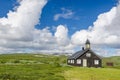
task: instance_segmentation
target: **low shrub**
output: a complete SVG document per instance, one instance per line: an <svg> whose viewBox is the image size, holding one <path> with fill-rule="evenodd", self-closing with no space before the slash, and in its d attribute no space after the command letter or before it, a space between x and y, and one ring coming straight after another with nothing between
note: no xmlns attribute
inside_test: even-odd
<svg viewBox="0 0 120 80"><path fill-rule="evenodd" d="M2 73L4 74L0 74L0 79L5 80L18 80L19 77L17 75L13 75L8 73Z"/></svg>

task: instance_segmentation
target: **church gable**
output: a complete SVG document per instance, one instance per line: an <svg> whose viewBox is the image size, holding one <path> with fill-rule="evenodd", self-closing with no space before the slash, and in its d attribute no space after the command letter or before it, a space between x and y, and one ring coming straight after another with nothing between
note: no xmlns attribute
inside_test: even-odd
<svg viewBox="0 0 120 80"><path fill-rule="evenodd" d="M80 56L79 55L79 59L80 57L89 58L97 58L101 59L101 57L99 56L91 50L88 50Z"/></svg>

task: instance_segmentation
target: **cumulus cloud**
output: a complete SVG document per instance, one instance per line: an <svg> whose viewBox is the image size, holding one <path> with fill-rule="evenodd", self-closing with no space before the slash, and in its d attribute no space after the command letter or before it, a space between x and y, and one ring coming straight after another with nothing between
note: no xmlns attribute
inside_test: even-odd
<svg viewBox="0 0 120 80"><path fill-rule="evenodd" d="M36 29L33 42L33 45L32 50L33 48L36 49L41 52L48 52L51 53L49 52L54 53L52 52L56 53L55 52L59 53L64 52L62 53L69 52L73 52L74 51L73 48L74 46L70 43L70 39L68 37L68 30L66 26L62 25L58 25L56 31L54 35L52 35L52 34L49 30L48 28L44 28L43 30L38 30Z"/></svg>
<svg viewBox="0 0 120 80"><path fill-rule="evenodd" d="M40 0L42 1L36 0L20 0L18 1L20 5L16 7L15 5L15 11L9 11L9 14L8 12L7 17L0 18L0 52L4 53L11 52L20 52L35 51L58 52L62 51L64 52L68 51L72 51L73 46L70 43L68 36L68 30L66 26L60 25L58 26L54 35L50 32L48 28L45 28L41 30L38 30L34 28L40 21L39 22L40 15L42 12L42 10L45 5L47 1L45 0Z"/></svg>
<svg viewBox="0 0 120 80"><path fill-rule="evenodd" d="M69 44L68 34L68 30L65 26L61 25L60 24L57 28L55 35L56 39L57 39L57 43L60 45L64 46Z"/></svg>
<svg viewBox="0 0 120 80"><path fill-rule="evenodd" d="M93 26L89 26L89 27L86 31L85 29L83 30L77 31L72 35L71 40L72 44L77 45L83 45L85 41L87 38L90 39L90 40L93 45L93 46L97 46L100 50L98 50L98 53L101 52L101 54L106 55L119 55L119 50L116 50L120 48L120 33L119 35L120 29L120 4L116 5L118 6L112 8L110 11L100 14L97 19L93 24ZM114 49L115 52L112 52L112 54L110 54L111 52L111 48L115 48ZM107 47L107 49L105 50L102 48ZM100 51L102 50L103 52Z"/></svg>
<svg viewBox="0 0 120 80"><path fill-rule="evenodd" d="M73 11L63 8L61 8L62 12L62 13L55 14L54 19L56 21L60 19L60 18L69 19L73 17L74 13Z"/></svg>
<svg viewBox="0 0 120 80"><path fill-rule="evenodd" d="M67 26L62 25L58 25L56 31L54 35L50 32L49 28L46 27L46 28L39 30L35 28L35 25L39 24L40 22L39 20L41 17L42 10L45 5L47 2L47 0L18 0L19 6L15 6L14 11L9 11L9 14L8 12L7 17L0 18L0 52L4 53L15 52L61 52L74 51L72 50L73 46L70 43L68 36L68 31Z"/></svg>
<svg viewBox="0 0 120 80"><path fill-rule="evenodd" d="M119 55L120 41L119 43L120 38L120 34L119 33L120 29L119 24L120 26L119 20L120 22L120 5L117 6L112 8L109 12L106 12L99 15L97 20L93 23L93 26L88 26L90 27L86 30L83 30L77 31L70 37L68 37L68 30L67 26L63 25L58 25L54 34L52 34L48 28L40 29L42 30L35 29L35 25L39 24L40 22L39 20L41 17L42 10L45 5L48 2L45 0L19 0L19 6L15 7L15 11L9 11L9 14L8 12L7 17L0 18L0 52L4 53L9 52L53 52L74 52L74 48L79 45L79 46L83 45L87 38L89 38L92 44L95 44L95 46L100 45L105 45L109 47L116 48L116 55ZM70 10L67 10L63 8L63 13L59 14L57 14L54 16L54 20L58 20L59 18L63 18L67 19L72 17L74 13ZM100 49L96 51L102 53L106 54L107 52L106 50ZM100 52L103 51L105 52Z"/></svg>
<svg viewBox="0 0 120 80"><path fill-rule="evenodd" d="M56 31L55 35L52 35L52 34L47 27L41 30L35 29L35 25L39 24L40 22L39 20L41 16L40 16L42 12L43 7L44 7L47 2L46 0L18 0L18 1L20 5L16 7L15 5L15 11L9 11L9 14L8 12L7 17L0 18L0 52L4 53L15 52L35 52L39 51L46 52L53 52L66 51L70 51L71 49L71 47L69 43L67 42L69 41L68 36L68 30L65 26L61 25L58 26ZM63 35L65 36L62 36Z"/></svg>
<svg viewBox="0 0 120 80"><path fill-rule="evenodd" d="M20 5L17 7L15 11L9 11L9 14L8 12L7 17L0 18L0 42L1 40L0 46L4 48L14 48L12 49L17 48L21 48L28 47L28 43L30 48L32 46L32 42L34 38L33 39L35 28L34 28L39 22L40 15L41 13L43 8L47 1L45 0L40 0L42 1L36 0L20 0L18 1Z"/></svg>
<svg viewBox="0 0 120 80"><path fill-rule="evenodd" d="M120 30L120 26L119 28L120 24L119 22L120 20L120 14L119 16L120 12L120 5L116 6L118 7L114 7L108 12L100 14L97 19L93 24L93 26L91 26L86 30L82 30L78 31L74 34L72 35L72 39L71 39L73 44L84 44L82 43L86 40L85 39L89 38L90 39L92 43L97 44L102 44L107 45L112 47L116 47L114 46L117 45L115 46L120 45L119 39L120 41L120 36L119 32Z"/></svg>
<svg viewBox="0 0 120 80"><path fill-rule="evenodd" d="M7 13L7 18L3 17L4 18L0 18L0 29L1 27L0 31L1 35L0 33L0 38L10 40L32 40L32 37L30 36L33 36L32 33L35 25L38 24L40 16L39 16L41 13L43 7L46 3L46 0L40 0L42 1L36 0L20 0L20 6L15 10L17 11L9 11L8 15Z"/></svg>

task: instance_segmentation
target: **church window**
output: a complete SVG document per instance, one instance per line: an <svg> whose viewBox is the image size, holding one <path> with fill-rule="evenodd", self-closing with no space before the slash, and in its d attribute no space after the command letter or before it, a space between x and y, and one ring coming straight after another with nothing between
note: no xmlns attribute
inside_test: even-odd
<svg viewBox="0 0 120 80"><path fill-rule="evenodd" d="M77 64L81 64L81 59L77 59Z"/></svg>
<svg viewBox="0 0 120 80"><path fill-rule="evenodd" d="M91 53L86 53L86 57L91 57Z"/></svg>
<svg viewBox="0 0 120 80"><path fill-rule="evenodd" d="M99 60L94 60L94 64L97 65L99 64Z"/></svg>
<svg viewBox="0 0 120 80"><path fill-rule="evenodd" d="M74 60L71 60L72 65L74 62Z"/></svg>
<svg viewBox="0 0 120 80"><path fill-rule="evenodd" d="M68 63L70 63L70 60L68 60Z"/></svg>

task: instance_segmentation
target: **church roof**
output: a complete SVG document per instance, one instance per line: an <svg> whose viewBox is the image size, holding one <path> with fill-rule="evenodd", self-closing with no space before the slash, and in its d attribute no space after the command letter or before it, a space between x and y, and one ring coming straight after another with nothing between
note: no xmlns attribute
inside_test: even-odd
<svg viewBox="0 0 120 80"><path fill-rule="evenodd" d="M86 50L82 50L77 52L68 58L69 59L75 59L82 55L83 54L89 50L87 48Z"/></svg>
<svg viewBox="0 0 120 80"><path fill-rule="evenodd" d="M84 49L86 50L82 50L77 52L68 58L69 59L76 59L85 53L89 51L93 53L97 56L97 57L102 58L96 54L90 49Z"/></svg>

